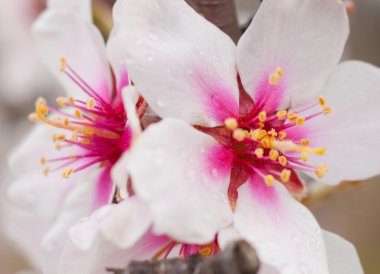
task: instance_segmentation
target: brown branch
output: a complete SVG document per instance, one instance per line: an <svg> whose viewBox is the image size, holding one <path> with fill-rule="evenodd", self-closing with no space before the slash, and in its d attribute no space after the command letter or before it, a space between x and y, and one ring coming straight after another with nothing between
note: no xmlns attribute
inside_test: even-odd
<svg viewBox="0 0 380 274"><path fill-rule="evenodd" d="M155 261L131 262L126 270L107 269L115 274L258 274L260 264L255 250L245 241L239 241L228 246L223 253L209 257L198 255L194 255L184 259L179 258L173 259Z"/></svg>
<svg viewBox="0 0 380 274"><path fill-rule="evenodd" d="M224 32L231 37L234 42L237 42L241 35L241 32L238 25L235 3L234 0L186 0L190 6L192 6L195 10L206 18L206 19L214 24Z"/></svg>

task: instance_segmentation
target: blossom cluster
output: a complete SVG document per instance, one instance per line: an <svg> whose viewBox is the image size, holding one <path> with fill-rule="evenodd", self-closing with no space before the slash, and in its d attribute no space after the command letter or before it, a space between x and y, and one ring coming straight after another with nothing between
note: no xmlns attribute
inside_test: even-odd
<svg viewBox="0 0 380 274"><path fill-rule="evenodd" d="M18 146L10 157L10 166L17 176L9 191L9 196L28 210L28 221L34 228L22 230L31 239L40 241L41 251L33 250L35 262L47 274L87 274L107 273L106 268L124 268L130 260L159 259L197 254L208 256L219 253L229 242L244 238L257 250L261 263L260 273L317 273L364 273L353 245L336 235L321 229L309 210L299 202L307 187L303 181L307 176L333 186L344 180L362 180L378 174L380 170L380 130L378 105L380 81L380 69L357 60L339 63L349 31L347 13L341 0L265 0L237 45L225 34L197 13L182 0L118 0L113 9L114 27L106 44L93 23L90 0L52 0L33 26L33 34L42 60L67 90L66 96L56 98L55 106L41 97L36 101L35 110L28 118L37 124L23 143Z"/></svg>

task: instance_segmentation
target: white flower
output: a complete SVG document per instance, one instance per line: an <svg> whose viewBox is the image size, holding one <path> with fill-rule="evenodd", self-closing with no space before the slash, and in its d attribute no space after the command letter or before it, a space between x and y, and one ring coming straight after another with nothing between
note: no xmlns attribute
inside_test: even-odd
<svg viewBox="0 0 380 274"><path fill-rule="evenodd" d="M301 184L294 171L308 172L324 179L326 183L337 184L343 179L354 180L367 178L379 174L379 114L377 110L380 75L378 68L359 62L348 62L338 65L349 31L346 11L343 4L336 0L304 0L264 1L249 28L236 47L228 37L197 14L182 1L169 0L139 1L120 0L117 4L123 12L116 14L119 39L123 41L130 74L137 87L154 111L166 119L157 125L152 125L137 141L127 166L117 165L121 170L130 170L137 194L148 203L154 220L153 231L159 234L166 234L178 240L199 243L209 242L220 229L231 224L258 249L261 260L281 273L301 273L301 269L309 269L311 273L328 273L327 257L321 230L311 213L291 197L285 187L298 190Z"/></svg>

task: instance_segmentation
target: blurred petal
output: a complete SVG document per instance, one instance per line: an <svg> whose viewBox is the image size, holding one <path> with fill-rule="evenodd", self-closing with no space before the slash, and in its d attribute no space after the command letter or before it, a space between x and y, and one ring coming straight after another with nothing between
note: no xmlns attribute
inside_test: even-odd
<svg viewBox="0 0 380 274"><path fill-rule="evenodd" d="M243 85L249 94L253 94L256 101L263 99L265 87L271 74L279 67L284 71L279 84L280 90L275 89L265 100L275 101L279 108L295 107L309 102L314 98L341 57L346 40L349 32L347 16L344 6L339 0L265 0L261 5L250 26L239 42L237 55L239 72ZM283 98L277 97L281 91Z"/></svg>
<svg viewBox="0 0 380 274"><path fill-rule="evenodd" d="M153 216L155 233L169 235L173 238L181 241L195 243L203 243L212 241L219 229L228 225L232 220L232 213L227 198L227 190L229 182L231 156L226 154L214 139L194 129L181 121L168 118L157 124L151 125L138 140L133 148L127 168L130 172L134 189L149 205Z"/></svg>
<svg viewBox="0 0 380 274"><path fill-rule="evenodd" d="M328 262L329 266L330 274L363 274L364 272L360 262L360 260L355 248L352 244L341 237L337 235L327 231L323 231L323 235L327 250Z"/></svg>
<svg viewBox="0 0 380 274"><path fill-rule="evenodd" d="M88 22L92 22L92 13L91 0L47 0L48 7L53 9L60 10L70 10L71 12L75 12L80 14L84 17L82 18L88 21Z"/></svg>
<svg viewBox="0 0 380 274"><path fill-rule="evenodd" d="M239 190L239 197L234 218L234 223L235 227L242 237L252 244L257 251L261 261L281 273L296 273L319 274L328 273L327 261L321 229L312 215L306 208L291 197L282 184L278 183L273 187L268 187L260 177L254 176L248 184L244 184Z"/></svg>
<svg viewBox="0 0 380 274"><path fill-rule="evenodd" d="M173 0L141 0L137 2L133 0L122 0L117 2L113 12L116 24L114 34L121 40L120 44L124 46L128 64L128 70L139 91L145 98L153 110L162 117L170 117L179 118L193 124L213 124L223 122L226 118L238 116L238 91L236 77L235 46L231 39L199 15L183 1Z"/></svg>

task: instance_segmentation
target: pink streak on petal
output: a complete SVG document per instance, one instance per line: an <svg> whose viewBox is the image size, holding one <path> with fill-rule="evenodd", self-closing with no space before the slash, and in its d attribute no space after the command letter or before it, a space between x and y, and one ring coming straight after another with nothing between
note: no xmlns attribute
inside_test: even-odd
<svg viewBox="0 0 380 274"><path fill-rule="evenodd" d="M248 182L249 182L252 198L254 199L262 205L268 212L268 214L278 214L278 211L280 203L279 199L278 194L275 187L266 185L264 181L260 176L253 174L249 180Z"/></svg>
<svg viewBox="0 0 380 274"><path fill-rule="evenodd" d="M308 128L305 124L305 126L296 126L289 128L285 130L286 134L286 138L289 140L296 141L298 141L302 139L307 139L309 134L308 133Z"/></svg>
<svg viewBox="0 0 380 274"><path fill-rule="evenodd" d="M129 76L127 71L125 67L124 66L120 69L119 74L119 76L117 85L117 89L120 93L124 87L128 86L129 82Z"/></svg>
<svg viewBox="0 0 380 274"><path fill-rule="evenodd" d="M99 208L99 207L109 203L112 198L114 186L112 181L110 172L111 168L110 166L105 168L105 169L100 175L96 186L96 190L94 202L94 208Z"/></svg>
<svg viewBox="0 0 380 274"><path fill-rule="evenodd" d="M208 150L206 154L206 161L205 166L206 164L207 169L210 173L209 175L214 178L217 177L221 178L225 178L230 175L232 167L232 165L234 157L230 150L226 149L224 146L216 145Z"/></svg>
<svg viewBox="0 0 380 274"><path fill-rule="evenodd" d="M285 82L286 82L285 76L282 77L277 85L271 85L269 82L269 78L272 73L275 70L271 70L273 71L264 74L261 81L260 81L255 89L254 94L254 99L256 106L260 106L260 111L264 110L267 112L272 112L278 110L278 109L284 98L286 90Z"/></svg>

